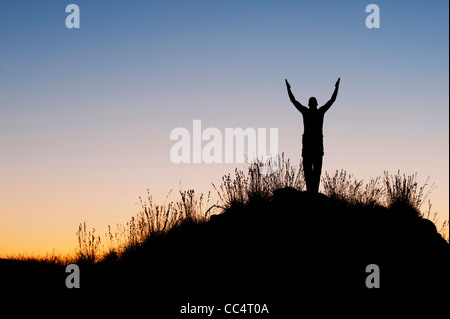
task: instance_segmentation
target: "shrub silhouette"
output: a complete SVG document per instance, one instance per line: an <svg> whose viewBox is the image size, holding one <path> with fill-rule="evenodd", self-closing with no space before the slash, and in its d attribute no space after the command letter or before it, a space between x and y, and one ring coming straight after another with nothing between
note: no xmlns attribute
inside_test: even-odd
<svg viewBox="0 0 450 319"><path fill-rule="evenodd" d="M326 171L322 180L324 190L324 194L331 198L353 205L374 206L381 205L381 199L385 192L380 183L381 177L373 178L366 184L361 180L357 180L350 174L342 170L335 172L334 176L330 176Z"/></svg>
<svg viewBox="0 0 450 319"><path fill-rule="evenodd" d="M95 229L87 230L86 222L79 225L79 229L76 233L78 241L78 248L76 252L76 259L77 263L95 263L99 258L101 239L101 237L95 235Z"/></svg>
<svg viewBox="0 0 450 319"><path fill-rule="evenodd" d="M291 187L303 192L306 188L306 183L302 171L302 162L300 161L299 166L292 166L289 159L285 159L284 153L275 161L271 158L266 162L257 161L249 164L247 175L241 170L235 169L234 179L230 173L222 177L222 183L218 189L213 185L217 193L224 211L232 209L236 206L241 207L253 202L266 202L270 200L275 190L286 187ZM262 171L274 172L270 174L263 174Z"/></svg>

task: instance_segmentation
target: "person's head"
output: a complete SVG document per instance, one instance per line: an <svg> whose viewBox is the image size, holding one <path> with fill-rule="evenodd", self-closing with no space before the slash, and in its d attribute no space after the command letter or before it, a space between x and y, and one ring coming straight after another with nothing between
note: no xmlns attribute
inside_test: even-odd
<svg viewBox="0 0 450 319"><path fill-rule="evenodd" d="M311 97L309 100L308 105L310 108L311 109L317 109L318 104L316 99L315 97Z"/></svg>

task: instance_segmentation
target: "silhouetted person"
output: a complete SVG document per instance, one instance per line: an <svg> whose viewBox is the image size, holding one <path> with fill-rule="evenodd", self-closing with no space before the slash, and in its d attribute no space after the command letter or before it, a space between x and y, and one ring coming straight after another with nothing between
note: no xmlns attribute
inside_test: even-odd
<svg viewBox="0 0 450 319"><path fill-rule="evenodd" d="M308 104L309 108L307 108L297 101L291 91L291 87L287 79L285 80L290 100L294 105L303 115L304 131L302 139L302 146L303 167L307 190L308 192L317 193L319 188L323 157L324 153L323 144L323 121L325 112L331 107L335 100L339 89L340 78L339 77L335 85L335 89L331 98L328 102L318 109L317 107L318 103L315 97L310 97Z"/></svg>

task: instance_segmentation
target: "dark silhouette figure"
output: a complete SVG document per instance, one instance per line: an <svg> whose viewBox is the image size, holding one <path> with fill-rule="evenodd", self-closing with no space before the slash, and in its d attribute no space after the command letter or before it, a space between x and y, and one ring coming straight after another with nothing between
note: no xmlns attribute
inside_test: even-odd
<svg viewBox="0 0 450 319"><path fill-rule="evenodd" d="M295 98L291 91L291 87L287 79L285 80L290 100L294 105L303 115L304 131L302 138L302 146L303 168L308 192L317 193L319 188L323 157L324 153L323 144L323 126L324 114L333 104L337 96L340 82L340 78L339 77L335 85L335 89L331 98L328 102L321 107L317 108L318 103L315 97L310 98L308 103L309 109L298 102Z"/></svg>

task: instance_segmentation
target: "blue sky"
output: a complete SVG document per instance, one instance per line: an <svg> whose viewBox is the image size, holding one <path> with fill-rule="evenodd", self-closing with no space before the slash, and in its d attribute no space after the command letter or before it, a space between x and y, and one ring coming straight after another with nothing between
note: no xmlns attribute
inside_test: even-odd
<svg viewBox="0 0 450 319"><path fill-rule="evenodd" d="M382 175L383 170L417 172L423 180L428 176L438 186L431 199L442 218L448 218L448 153L449 84L448 1L375 1L380 9L381 29L367 29L365 8L371 1L88 1L1 1L0 6L0 166L0 234L0 251L46 251L55 247L63 251L74 242L73 232L84 219L98 228L124 221L137 212L136 200L148 187L158 199L181 182L184 188L194 187L201 192L211 191L210 182L218 182L223 174L235 170L233 165L175 165L170 160L170 131L177 127L191 128L193 119L201 119L204 127L277 127L279 131L279 149L295 162L300 156L301 116L289 102L283 80L288 77L297 100L305 103L313 95L323 104L331 97L337 77L342 77L338 100L326 116L324 170L346 169L362 179ZM81 29L67 29L65 8L68 3L78 3L81 14Z"/></svg>

